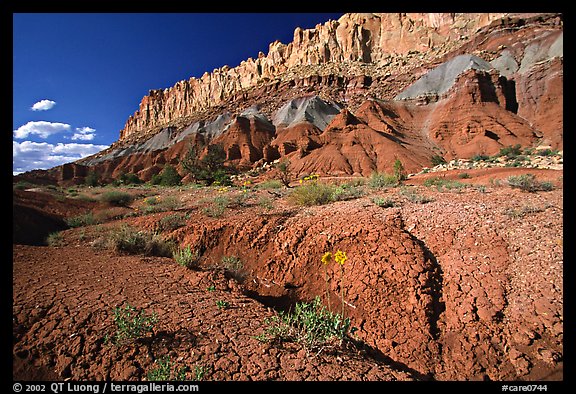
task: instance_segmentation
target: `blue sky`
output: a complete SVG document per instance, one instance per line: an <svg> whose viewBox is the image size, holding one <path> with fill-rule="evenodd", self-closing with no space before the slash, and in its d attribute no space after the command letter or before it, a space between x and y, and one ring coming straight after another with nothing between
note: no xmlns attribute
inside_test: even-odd
<svg viewBox="0 0 576 394"><path fill-rule="evenodd" d="M13 18L13 173L49 168L87 156L107 147L116 140L128 117L136 111L142 98L151 89L167 88L182 80L200 76L224 65L235 66L249 57L256 58L259 51L267 53L269 43L278 40L284 43L291 42L295 27L311 28L330 19L337 19L342 13L319 14L209 13L168 14L142 13L137 14L115 13L14 13Z"/></svg>

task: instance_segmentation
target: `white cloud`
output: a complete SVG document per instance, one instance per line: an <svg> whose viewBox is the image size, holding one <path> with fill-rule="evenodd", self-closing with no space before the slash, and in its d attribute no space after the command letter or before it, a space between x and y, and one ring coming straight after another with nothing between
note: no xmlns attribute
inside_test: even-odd
<svg viewBox="0 0 576 394"><path fill-rule="evenodd" d="M31 121L13 131L15 138L21 139L26 138L30 135L37 135L42 138L46 138L53 134L64 132L70 130L71 126L69 124L53 122L41 121Z"/></svg>
<svg viewBox="0 0 576 394"><path fill-rule="evenodd" d="M108 147L107 145L100 145L76 143L70 143L66 144L62 143L52 144L45 142L39 142L25 141L19 142L13 141L13 174L17 174L35 169L48 169L63 164L73 162L80 159L98 152Z"/></svg>
<svg viewBox="0 0 576 394"><path fill-rule="evenodd" d="M94 139L96 134L95 133L96 130L92 128L88 127L83 127L81 128L75 128L76 131L71 138L73 140L78 140L89 141Z"/></svg>
<svg viewBox="0 0 576 394"><path fill-rule="evenodd" d="M30 109L33 111L46 111L52 109L56 104L56 102L51 100L50 100L45 99L35 103Z"/></svg>

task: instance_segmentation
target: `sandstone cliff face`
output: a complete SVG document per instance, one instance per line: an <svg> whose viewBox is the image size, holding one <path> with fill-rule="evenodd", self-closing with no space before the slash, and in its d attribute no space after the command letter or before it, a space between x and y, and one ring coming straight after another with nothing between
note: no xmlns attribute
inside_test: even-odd
<svg viewBox="0 0 576 394"><path fill-rule="evenodd" d="M224 66L200 77L178 82L173 87L162 90L153 90L143 98L138 111L128 119L124 128L120 133L121 140L131 135L156 127L165 125L174 120L220 104L243 91L276 78L291 69L311 65L354 62L378 64L390 63L390 56L412 52L441 51L449 44L466 37L478 29L503 16L503 14L470 14L398 13L394 14L346 14L336 21L329 21L312 29L296 29L292 43L286 44L277 41L270 44L268 54L259 53L256 59L249 58L236 67Z"/></svg>

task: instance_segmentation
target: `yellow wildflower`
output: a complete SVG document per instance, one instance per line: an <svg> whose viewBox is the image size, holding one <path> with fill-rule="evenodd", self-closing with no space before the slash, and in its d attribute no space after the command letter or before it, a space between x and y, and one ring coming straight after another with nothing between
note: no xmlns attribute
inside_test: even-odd
<svg viewBox="0 0 576 394"><path fill-rule="evenodd" d="M339 250L335 253L334 257L336 262L341 265L344 265L347 259L346 253L340 250Z"/></svg>
<svg viewBox="0 0 576 394"><path fill-rule="evenodd" d="M332 259L332 253L330 252L326 252L323 256L321 260L325 265L329 264Z"/></svg>

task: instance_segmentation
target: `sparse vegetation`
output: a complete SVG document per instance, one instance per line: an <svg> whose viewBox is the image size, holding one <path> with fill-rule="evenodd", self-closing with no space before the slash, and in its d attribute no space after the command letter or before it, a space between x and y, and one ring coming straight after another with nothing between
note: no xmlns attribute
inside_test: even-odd
<svg viewBox="0 0 576 394"><path fill-rule="evenodd" d="M316 297L312 302L306 303L304 302L296 304L293 313L278 312L278 315L272 317L265 320L266 327L265 332L255 338L261 341L266 342L278 340L281 341L292 341L304 344L308 349L313 350L320 349L333 343L332 341L337 341L340 343L345 340L350 328L350 319L342 317L340 314L332 312L322 305L320 297Z"/></svg>
<svg viewBox="0 0 576 394"><path fill-rule="evenodd" d="M197 365L194 367L193 374L193 381L203 381L208 373L210 372L210 367L205 365Z"/></svg>
<svg viewBox="0 0 576 394"><path fill-rule="evenodd" d="M553 190L553 185L549 182L543 182L537 181L535 175L531 174L523 174L521 175L508 177L507 181L509 185L513 188L518 188L523 191L530 192L545 191L549 191Z"/></svg>
<svg viewBox="0 0 576 394"><path fill-rule="evenodd" d="M393 166L394 176L397 180L399 182L400 182L406 179L406 172L402 163L399 159L396 159Z"/></svg>
<svg viewBox="0 0 576 394"><path fill-rule="evenodd" d="M372 188L377 189L384 188L395 187L399 185L399 180L395 175L384 173L373 172L370 177L368 181L368 185Z"/></svg>
<svg viewBox="0 0 576 394"><path fill-rule="evenodd" d="M290 171L289 165L289 161L286 159L284 159L277 164L276 167L278 169L279 179L282 184L286 187L290 187L290 182L292 177Z"/></svg>
<svg viewBox="0 0 576 394"><path fill-rule="evenodd" d="M92 212L88 212L88 213L83 214L65 219L66 224L71 227L73 228L91 225L96 224L97 222Z"/></svg>
<svg viewBox="0 0 576 394"><path fill-rule="evenodd" d="M219 309L228 309L230 304L229 303L228 301L222 300L218 300L217 299L216 304Z"/></svg>
<svg viewBox="0 0 576 394"><path fill-rule="evenodd" d="M112 205L121 206L125 206L131 203L133 199L132 195L128 193L115 190L111 190L113 191L108 191L104 193L100 196L101 201L105 202Z"/></svg>
<svg viewBox="0 0 576 394"><path fill-rule="evenodd" d="M423 185L429 187L435 186L438 191L450 190L448 191L454 190L459 191L468 186L462 182L446 179L442 177L435 176L437 177L433 177L426 179L423 183Z"/></svg>
<svg viewBox="0 0 576 394"><path fill-rule="evenodd" d="M148 315L142 310L128 304L123 308L118 307L114 309L114 322L116 327L116 331L113 338L115 344L120 345L140 339L149 333L153 333L154 326L157 322L157 318L156 314Z"/></svg>
<svg viewBox="0 0 576 394"><path fill-rule="evenodd" d="M440 165L446 164L446 160L441 156L437 154L431 157L431 162L433 167Z"/></svg>
<svg viewBox="0 0 576 394"><path fill-rule="evenodd" d="M332 197L334 201L342 201L354 199L362 197L365 193L362 187L349 184L350 183L342 183L344 184L334 186L333 191Z"/></svg>
<svg viewBox="0 0 576 394"><path fill-rule="evenodd" d="M224 185L232 185L229 173L233 169L224 165L226 158L226 153L221 145L208 145L206 154L200 158L205 146L199 145L191 145L182 163L183 169L197 182L201 182L209 186L213 184Z"/></svg>
<svg viewBox="0 0 576 394"><path fill-rule="evenodd" d="M266 210L270 210L273 209L273 200L270 198L265 196L261 196L258 200L258 205L262 208Z"/></svg>
<svg viewBox="0 0 576 394"><path fill-rule="evenodd" d="M258 184L257 187L259 189L264 189L262 190L269 189L278 189L282 188L283 184L280 180L268 180Z"/></svg>
<svg viewBox="0 0 576 394"><path fill-rule="evenodd" d="M422 204L427 203L433 201L433 199L429 197L420 194L411 188L407 187L403 187L399 192L400 196L405 198L409 201L415 203Z"/></svg>
<svg viewBox="0 0 576 394"><path fill-rule="evenodd" d="M190 246L186 246L188 247L178 249L173 253L173 257L177 263L181 266L191 269L195 268L198 266L201 256L199 250L192 250Z"/></svg>
<svg viewBox="0 0 576 394"><path fill-rule="evenodd" d="M541 212L545 211L546 207L537 207L529 205L526 205L519 208L515 208L511 207L505 209L504 213L511 218L521 218L529 214L532 214Z"/></svg>
<svg viewBox="0 0 576 394"><path fill-rule="evenodd" d="M48 235L46 239L46 242L48 246L53 246L51 247L58 246L62 246L63 244L63 238L60 232L53 232Z"/></svg>
<svg viewBox="0 0 576 394"><path fill-rule="evenodd" d="M378 206L384 208L394 207L396 205L395 201L391 198L378 197L374 197L372 200L373 203Z"/></svg>
<svg viewBox="0 0 576 394"><path fill-rule="evenodd" d="M314 181L312 182L303 184L292 191L288 198L293 204L304 206L323 205L334 201L334 191L335 187L332 185L328 185Z"/></svg>
<svg viewBox="0 0 576 394"><path fill-rule="evenodd" d="M471 161L474 162L485 161L489 159L489 156L482 154L477 154L473 156L472 155Z"/></svg>
<svg viewBox="0 0 576 394"><path fill-rule="evenodd" d="M461 173L458 176L459 179L470 179L471 177L469 173L465 172Z"/></svg>
<svg viewBox="0 0 576 394"><path fill-rule="evenodd" d="M132 254L142 254L152 256L172 257L174 248L174 244L165 240L156 234L145 231L139 230L133 227L127 225L123 225L111 233L109 240L112 248L117 251Z"/></svg>
<svg viewBox="0 0 576 394"><path fill-rule="evenodd" d="M209 205L203 208L203 213L211 217L217 218L221 217L224 213L226 209L231 203L230 199L226 196L216 196L213 200Z"/></svg>
<svg viewBox="0 0 576 394"><path fill-rule="evenodd" d="M95 187L99 185L100 179L99 175L94 171L89 171L84 180L84 185L91 187Z"/></svg>
<svg viewBox="0 0 576 394"><path fill-rule="evenodd" d="M513 146L508 146L501 148L499 154L496 156L504 157L504 156L509 159L514 158L522 154L521 144L517 144Z"/></svg>
<svg viewBox="0 0 576 394"><path fill-rule="evenodd" d="M156 360L155 363L158 366L148 371L147 376L147 381L184 381L186 378L186 374L187 368L185 367L176 368L172 362L169 356L165 356L161 358Z"/></svg>
<svg viewBox="0 0 576 394"><path fill-rule="evenodd" d="M156 227L159 232L170 232L175 230L186 225L187 218L186 214L182 213L174 213L163 217L157 222Z"/></svg>
<svg viewBox="0 0 576 394"><path fill-rule="evenodd" d="M166 165L161 172L160 175L161 178L159 184L162 186L176 186L181 184L182 177L172 165Z"/></svg>

